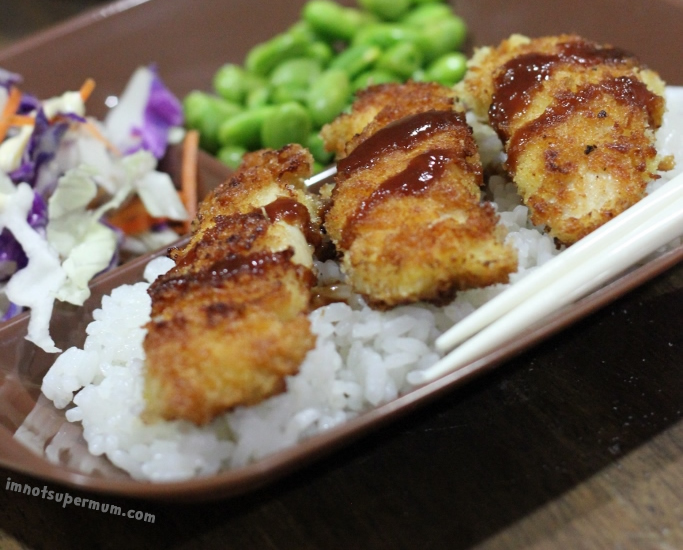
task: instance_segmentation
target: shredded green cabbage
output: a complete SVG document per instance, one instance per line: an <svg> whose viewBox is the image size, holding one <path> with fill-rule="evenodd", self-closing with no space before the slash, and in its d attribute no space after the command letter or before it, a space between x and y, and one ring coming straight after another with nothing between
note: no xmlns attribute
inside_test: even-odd
<svg viewBox="0 0 683 550"><path fill-rule="evenodd" d="M26 219L34 201L34 192L28 184L21 182L13 193L0 193L0 227L9 229L22 247L28 259L28 265L15 273L6 286L6 294L10 301L31 308L31 316L29 321L27 339L48 352L60 352L49 333L49 324L56 295L67 278L57 253L39 233L30 226Z"/></svg>
<svg viewBox="0 0 683 550"><path fill-rule="evenodd" d="M88 207L97 194L97 185L94 180L98 172L93 167L81 166L70 170L58 180L58 184L48 202L47 241L63 260L63 266L66 277L56 296L60 300L81 306L90 295L88 283L93 276L107 268L117 248L117 235L112 229L101 223L100 218L108 209L118 208L128 194L128 190L124 189L103 205L93 211Z"/></svg>

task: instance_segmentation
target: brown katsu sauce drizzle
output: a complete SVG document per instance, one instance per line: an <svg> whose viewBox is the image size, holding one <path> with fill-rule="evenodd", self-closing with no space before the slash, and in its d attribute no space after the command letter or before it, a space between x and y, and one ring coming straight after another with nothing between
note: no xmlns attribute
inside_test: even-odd
<svg viewBox="0 0 683 550"><path fill-rule="evenodd" d="M636 63L635 57L623 50L610 47L601 47L591 42L583 40L565 42L558 45L558 52L554 54L532 53L519 55L506 63L494 82L494 92L489 112L489 121L504 142L509 138L509 125L515 115L524 111L530 104L536 91L544 81L548 80L558 66L568 64L587 68L602 64L614 65Z"/></svg>
<svg viewBox="0 0 683 550"><path fill-rule="evenodd" d="M601 46L595 43L585 40L578 40L566 42L560 45L561 56L569 58L586 66L593 66L604 63L611 64L620 64L630 62L636 63L636 57L631 53L622 49L609 46Z"/></svg>
<svg viewBox="0 0 683 550"><path fill-rule="evenodd" d="M390 197L399 195L406 196L415 196L425 193L429 188L443 173L448 163L456 159L454 150L437 149L420 154L413 158L404 170L387 179L364 200L358 206L355 211L346 221L342 235L341 248L348 248L355 238L355 227L373 208Z"/></svg>
<svg viewBox="0 0 683 550"><path fill-rule="evenodd" d="M349 174L358 170L370 168L381 158L389 152L399 150L407 150L428 137L455 125L465 124L463 115L455 111L441 111L433 110L410 115L393 122L381 129L357 146L350 155L339 161L337 165L338 171L342 174Z"/></svg>
<svg viewBox="0 0 683 550"><path fill-rule="evenodd" d="M237 214L230 216L217 215L214 219L214 226L206 231L203 241L178 249L172 249L171 256L176 262L177 267L188 267L200 260L200 252L206 242L211 242L216 246L220 246L221 239L225 241L224 246L234 246L234 242L236 226L241 230L241 239L245 242L240 246L249 248L253 242L268 230L268 225L281 220L291 225L299 226L308 242L317 247L322 242L322 236L312 223L310 214L306 206L290 197L280 197L263 208L244 214ZM209 252L215 252L210 246ZM232 244L227 243L232 240Z"/></svg>
<svg viewBox="0 0 683 550"><path fill-rule="evenodd" d="M247 273L255 275L262 275L269 266L289 259L294 254L290 251L285 254L278 252L263 251L247 255L230 255L212 264L210 268L205 271L203 276L213 280L214 279L218 280L233 277L240 273Z"/></svg>
<svg viewBox="0 0 683 550"><path fill-rule="evenodd" d="M289 197L278 197L277 199L264 207L266 213L271 222L282 220L292 225L296 224L305 225L310 223L310 215L307 208L302 204L294 199Z"/></svg>
<svg viewBox="0 0 683 550"><path fill-rule="evenodd" d="M217 287L224 281L242 274L257 275L262 275L268 270L270 266L289 262L294 253L292 248L275 252L265 251L244 255L230 254L201 270L184 273L169 274L156 280L150 291L161 293L174 287L184 290L196 284Z"/></svg>
<svg viewBox="0 0 683 550"><path fill-rule="evenodd" d="M311 309L314 310L324 306L336 303L349 303L352 295L352 290L347 284L334 284L333 285L323 286L313 286L311 296Z"/></svg>
<svg viewBox="0 0 683 550"><path fill-rule="evenodd" d="M663 99L648 90L646 85L635 78L626 76L603 80L595 84L588 84L581 88L576 93L567 92L558 95L554 104L547 108L541 116L527 124L514 133L508 144L507 151L507 169L514 174L519 156L526 145L535 136L542 135L544 131L566 120L596 97L607 94L613 97L618 103L646 109L650 119L650 124L654 124L655 113L660 109Z"/></svg>
<svg viewBox="0 0 683 550"><path fill-rule="evenodd" d="M267 230L268 222L261 211L255 211L244 214L235 214L231 216L217 215L213 218L213 225L205 230L203 237L199 242L191 241L183 247L170 249L170 256L176 263L176 267L183 268L192 266L197 261L207 261L207 258L214 256L228 245L229 241L234 240L237 226L241 231L240 238L244 241L242 246L247 248Z"/></svg>
<svg viewBox="0 0 683 550"><path fill-rule="evenodd" d="M277 199L264 207L264 210L271 223L273 223L281 220L291 225L296 225L300 227L305 236L307 241L315 247L319 247L322 241L322 237L320 233L312 224L309 210L305 205L290 197L278 197Z"/></svg>

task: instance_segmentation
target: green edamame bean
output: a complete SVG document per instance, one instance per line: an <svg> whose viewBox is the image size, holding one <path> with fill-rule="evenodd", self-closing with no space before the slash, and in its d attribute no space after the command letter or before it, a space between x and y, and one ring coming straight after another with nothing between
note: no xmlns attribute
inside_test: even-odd
<svg viewBox="0 0 683 550"><path fill-rule="evenodd" d="M261 129L265 120L272 114L275 108L272 105L246 111L238 114L228 119L220 125L218 132L218 141L222 146L231 145L238 145L250 150L254 150L261 147Z"/></svg>
<svg viewBox="0 0 683 550"><path fill-rule="evenodd" d="M418 69L422 66L423 56L421 52L415 44L410 42L401 42L389 48L381 55L376 64L377 69L391 72L403 78L407 78Z"/></svg>
<svg viewBox="0 0 683 550"><path fill-rule="evenodd" d="M380 84L394 82L400 82L403 80L398 76L388 71L374 70L370 70L358 76L352 83L352 92L355 93L370 86Z"/></svg>
<svg viewBox="0 0 683 550"><path fill-rule="evenodd" d="M340 113L347 104L351 96L351 90L350 79L345 71L338 69L329 69L323 72L316 82L314 82L308 92L306 104L309 110L314 125L318 127L330 122Z"/></svg>
<svg viewBox="0 0 683 550"><path fill-rule="evenodd" d="M306 95L311 85L320 75L322 71L321 65L319 61L315 59L305 58L293 58L283 62L273 70L270 80L272 91L270 99L275 104L282 104L292 101L305 102Z"/></svg>
<svg viewBox="0 0 683 550"><path fill-rule="evenodd" d="M242 111L240 106L204 92L194 90L183 99L183 107L187 126L200 131L200 148L214 153L218 146L218 129L223 122Z"/></svg>
<svg viewBox="0 0 683 550"><path fill-rule="evenodd" d="M314 59L320 62L321 67L326 67L330 60L335 56L335 52L330 44L324 41L323 39L308 22L301 20L294 24L287 32L296 36L297 40L302 39L309 43L304 48L304 57Z"/></svg>
<svg viewBox="0 0 683 550"><path fill-rule="evenodd" d="M352 45L376 45L383 49L388 48L402 42L410 42L417 43L422 39L421 32L414 28L408 26L391 23L375 23L367 26L359 30L353 38Z"/></svg>
<svg viewBox="0 0 683 550"><path fill-rule="evenodd" d="M425 69L424 68L420 68L411 74L410 79L411 80L415 82L423 82L427 81Z"/></svg>
<svg viewBox="0 0 683 550"><path fill-rule="evenodd" d="M410 8L412 4L412 0L358 0L358 4L363 8L384 20L388 20L392 21L397 19L404 15Z"/></svg>
<svg viewBox="0 0 683 550"><path fill-rule="evenodd" d="M308 92L308 87L294 84L283 84L273 88L270 95L270 103L277 105L294 101L301 103L305 103Z"/></svg>
<svg viewBox="0 0 683 550"><path fill-rule="evenodd" d="M270 104L272 92L270 86L264 85L249 92L245 100L245 105L247 109L253 109L262 107Z"/></svg>
<svg viewBox="0 0 683 550"><path fill-rule="evenodd" d="M290 27L286 32L293 35L297 35L302 38L309 42L313 42L319 40L319 36L313 28L309 23L303 20L299 20Z"/></svg>
<svg viewBox="0 0 683 550"><path fill-rule="evenodd" d="M304 7L302 11L302 18L321 36L327 40L339 40L350 41L359 29L377 19L367 12L342 6L330 0L310 0Z"/></svg>
<svg viewBox="0 0 683 550"><path fill-rule="evenodd" d="M320 62L322 68L326 68L335 56L335 53L332 47L327 43L319 40L309 44L306 50L306 56Z"/></svg>
<svg viewBox="0 0 683 550"><path fill-rule="evenodd" d="M240 166L244 155L247 151L244 147L233 145L227 145L219 149L216 155L218 159L232 169L235 170Z"/></svg>
<svg viewBox="0 0 683 550"><path fill-rule="evenodd" d="M425 60L429 62L444 54L460 49L463 45L466 39L467 29L464 21L459 17L454 15L434 22L422 31L419 43L425 56Z"/></svg>
<svg viewBox="0 0 683 550"><path fill-rule="evenodd" d="M261 130L261 142L264 147L278 149L289 143L296 143L305 144L311 131L312 126L310 117L307 110L301 105L295 102L291 102L279 106L272 111L266 118L263 123Z"/></svg>
<svg viewBox="0 0 683 550"><path fill-rule="evenodd" d="M460 52L451 52L440 57L433 61L425 70L425 77L427 80L434 81L447 86L451 86L460 81L465 75L467 68L466 64L467 60L466 56Z"/></svg>
<svg viewBox="0 0 683 550"><path fill-rule="evenodd" d="M287 59L304 55L310 46L310 41L305 38L302 34L292 33L282 33L274 37L267 41L257 45L248 52L244 64L247 71L260 76L268 76L274 68Z"/></svg>
<svg viewBox="0 0 683 550"><path fill-rule="evenodd" d="M264 80L256 75L251 74L236 64L229 63L222 66L215 74L213 80L213 86L218 95L229 101L242 104L250 91L264 84Z"/></svg>
<svg viewBox="0 0 683 550"><path fill-rule="evenodd" d="M330 63L329 67L333 69L339 69L343 70L352 78L371 67L382 55L382 51L378 46L370 44L358 44L360 45L351 46L343 51Z"/></svg>
<svg viewBox="0 0 683 550"><path fill-rule="evenodd" d="M211 100L211 96L203 91L195 90L186 95L183 99L183 107L185 118L185 122L187 126L194 129L198 129L205 112L209 108L209 104Z"/></svg>
<svg viewBox="0 0 683 550"><path fill-rule="evenodd" d="M414 8L407 13L398 21L402 24L414 27L420 28L445 18L453 16L453 11L449 5L438 3L425 3Z"/></svg>
<svg viewBox="0 0 683 550"><path fill-rule="evenodd" d="M315 59L301 57L297 57L284 61L274 69L270 77L270 82L271 86L275 87L283 85L289 85L301 87L305 87L318 78L322 71L320 62Z"/></svg>
<svg viewBox="0 0 683 550"><path fill-rule="evenodd" d="M318 132L311 132L309 135L305 145L314 157L315 161L323 165L329 164L333 158L333 153L326 150L324 146L324 141Z"/></svg>

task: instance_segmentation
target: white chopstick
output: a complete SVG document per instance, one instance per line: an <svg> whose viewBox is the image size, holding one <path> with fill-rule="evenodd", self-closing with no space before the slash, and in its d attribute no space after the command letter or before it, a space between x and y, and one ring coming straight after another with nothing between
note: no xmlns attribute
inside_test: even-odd
<svg viewBox="0 0 683 550"><path fill-rule="evenodd" d="M332 165L326 169L305 180L304 184L307 188L322 182L332 177L337 173L337 169L336 165Z"/></svg>
<svg viewBox="0 0 683 550"><path fill-rule="evenodd" d="M644 224L662 208L683 195L683 176L679 175L668 182L659 189L647 196L630 208L573 245L556 257L532 272L506 291L480 307L437 339L436 348L444 352L462 342L536 293L545 285L583 263L592 259L602 251L606 249L629 232Z"/></svg>
<svg viewBox="0 0 683 550"><path fill-rule="evenodd" d="M560 308L584 296L621 272L683 233L683 175L679 175L638 203L536 270L454 326L437 340L437 347L444 351L474 335L430 368L413 374L410 378L411 383L418 384L433 380L447 373L461 368L493 351L503 343L526 331L530 326Z"/></svg>

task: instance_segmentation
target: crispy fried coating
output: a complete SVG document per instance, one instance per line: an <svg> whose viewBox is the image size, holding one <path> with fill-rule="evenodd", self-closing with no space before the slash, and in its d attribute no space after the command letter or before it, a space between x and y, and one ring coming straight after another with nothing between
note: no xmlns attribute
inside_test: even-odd
<svg viewBox="0 0 683 550"><path fill-rule="evenodd" d="M595 44L573 34L532 39L515 34L495 48L483 48L477 51L469 63L467 76L456 89L462 100L481 118L487 118L504 142L507 155L506 167L530 211L533 224L545 226L560 243L572 244L640 200L645 194L647 184L654 178L660 161L655 148L655 130L660 126L665 107L663 98L664 84L656 73L642 66L633 55L610 46Z"/></svg>
<svg viewBox="0 0 683 550"><path fill-rule="evenodd" d="M492 206L481 202L482 169L476 145L462 113L455 110L451 93L431 84L422 88L422 100L402 104L401 99L412 94L404 94L402 85L383 86L379 91L381 98L392 97L392 101L357 135L346 144L343 157L338 163L338 172L330 206L323 223L331 239L342 254L342 266L353 287L374 307L385 308L423 300L439 304L448 302L458 290L507 281L509 274L518 268L515 250L504 244L504 230L497 224L498 218ZM428 90L433 90L435 101L430 103ZM362 101L372 104L370 91ZM449 97L444 110L443 97ZM348 120L343 124L357 127Z"/></svg>
<svg viewBox="0 0 683 550"><path fill-rule="evenodd" d="M455 93L449 88L435 83L421 83L410 81L398 86L392 83L372 86L359 92L352 106L351 112L343 114L322 128L321 133L327 150L335 153L338 160L347 156L360 140L364 140L377 130L396 120L408 115L428 110L450 110L454 108ZM363 131L363 137L359 136Z"/></svg>
<svg viewBox="0 0 683 550"><path fill-rule="evenodd" d="M207 423L217 415L236 406L254 404L285 389L285 376L296 373L302 360L315 343L307 316L311 300L311 288L315 281L311 267L319 220L315 199L305 194L301 181L310 175L312 163L311 153L293 144L278 151L267 150L248 154L241 168L204 200L200 207L191 238L186 246L170 251L177 265L151 285L152 312L145 340L145 409L143 416L146 421L184 419L199 424Z"/></svg>

